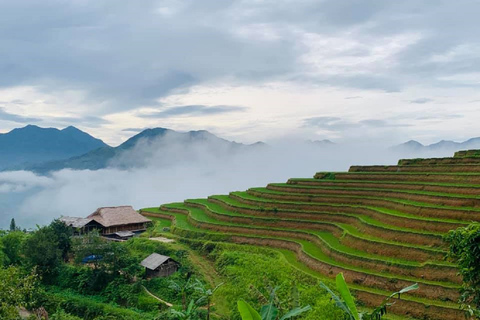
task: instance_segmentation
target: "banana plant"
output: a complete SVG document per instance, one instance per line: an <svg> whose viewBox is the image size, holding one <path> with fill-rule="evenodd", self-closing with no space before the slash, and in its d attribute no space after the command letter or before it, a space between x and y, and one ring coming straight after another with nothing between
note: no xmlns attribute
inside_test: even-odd
<svg viewBox="0 0 480 320"><path fill-rule="evenodd" d="M279 316L280 311L275 305L276 292L277 288L273 288L270 293L269 300L267 304L261 307L260 312L258 312L246 302L242 299L237 302L238 309L243 320L283 320L290 319L310 310L312 308L309 306L301 307L297 307L289 311L282 316Z"/></svg>
<svg viewBox="0 0 480 320"><path fill-rule="evenodd" d="M182 285L172 280L169 281L169 288L181 296L182 300L182 306L183 310L186 310L188 306L187 305L187 295L194 291L194 287L195 283L193 279L189 277L186 282L185 281Z"/></svg>
<svg viewBox="0 0 480 320"><path fill-rule="evenodd" d="M331 289L322 282L319 285L330 294L337 307L341 309L349 316L349 320L380 320L387 312L387 307L395 304L388 301L397 295L399 300L401 295L402 294L419 288L417 283L402 289L399 291L392 294L384 299L381 305L377 307L370 313L362 312L364 313L359 313L356 307L354 300L346 283L342 272L336 276L336 286L337 290L340 294L341 298L334 293Z"/></svg>
<svg viewBox="0 0 480 320"><path fill-rule="evenodd" d="M193 284L193 288L196 292L200 294L200 298L195 302L196 305L201 306L206 305L207 311L207 313L206 320L210 320L211 306L211 299L213 295L223 284L222 282L213 289L207 289L203 283L200 280L196 279Z"/></svg>
<svg viewBox="0 0 480 320"><path fill-rule="evenodd" d="M188 305L187 308L181 310L177 310L173 308L172 308L168 311L170 312L169 317L170 319L181 320L195 320L199 319L198 306L196 305L194 300L192 299Z"/></svg>

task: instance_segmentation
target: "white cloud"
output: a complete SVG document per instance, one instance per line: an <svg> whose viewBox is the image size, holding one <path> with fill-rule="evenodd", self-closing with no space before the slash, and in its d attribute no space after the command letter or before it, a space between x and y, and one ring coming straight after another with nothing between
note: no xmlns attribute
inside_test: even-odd
<svg viewBox="0 0 480 320"><path fill-rule="evenodd" d="M185 130L206 129L248 141L269 139L287 131L306 136L316 133L299 128L303 118L319 116L340 116L356 121L372 118L388 118L409 111L408 101L427 96L439 104L445 91L462 91L462 97L450 106L452 112L480 116L463 105L463 100L473 101L478 99L480 63L478 59L480 46L477 34L479 3L470 1L431 3L416 0L396 1L275 1L196 1L148 0L141 5L111 0L62 2L54 1L27 2L8 0L0 3L0 18L4 32L0 31L0 105L6 113L24 117L15 119L40 119L38 125L62 127L72 124L86 130L112 144L118 144L129 136L121 129L161 126ZM134 116L145 111L160 111L180 105L243 106L250 108L241 118L236 115L217 115L204 119L141 119ZM477 135L465 118L455 123L455 136ZM412 127L395 134L413 139L422 129L413 122ZM0 120L2 133L22 124L8 120ZM339 92L344 97L360 96L364 99L338 99ZM337 138L348 138L348 133L336 133ZM11 103L21 98L23 104Z"/></svg>

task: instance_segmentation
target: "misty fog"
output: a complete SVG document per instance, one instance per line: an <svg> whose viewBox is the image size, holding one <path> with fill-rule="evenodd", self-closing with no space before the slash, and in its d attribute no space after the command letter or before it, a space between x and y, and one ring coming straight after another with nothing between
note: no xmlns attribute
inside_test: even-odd
<svg viewBox="0 0 480 320"><path fill-rule="evenodd" d="M24 228L30 228L36 225L49 223L52 219L64 215L85 217L97 208L103 206L131 205L136 209L155 206L165 203L182 201L189 198L198 198L266 185L271 182L283 182L292 177L311 177L318 171L344 171L354 164L395 164L400 157L420 156L395 153L386 148L372 145L350 145L318 146L302 141L270 141L267 146L231 148L221 141L208 139L194 145L174 138L163 138L161 142L146 143L141 141L131 150L114 159L109 168L96 171L86 170L76 171L67 169L51 173L47 176L40 176L30 172L22 171L0 173L0 228L7 228L11 218L15 218L17 224ZM452 156L451 151L440 150L428 156Z"/></svg>

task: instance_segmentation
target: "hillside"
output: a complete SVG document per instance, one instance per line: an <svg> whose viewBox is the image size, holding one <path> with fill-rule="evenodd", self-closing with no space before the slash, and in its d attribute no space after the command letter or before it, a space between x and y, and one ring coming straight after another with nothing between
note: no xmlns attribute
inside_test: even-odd
<svg viewBox="0 0 480 320"><path fill-rule="evenodd" d="M0 150L2 150L2 154L0 158L0 170L12 166L21 167L28 164L35 164L43 162L64 159L80 155L99 148L108 146L103 142L76 128L71 126L61 130L53 128L42 128L31 125L25 127L16 129L4 134L0 134Z"/></svg>
<svg viewBox="0 0 480 320"><path fill-rule="evenodd" d="M440 150L453 152L459 150L471 149L475 149L480 148L480 138L472 138L462 142L457 142L448 140L444 140L428 145L424 145L417 141L413 140L397 145L392 147L391 150L401 152L415 153L426 152L431 152L440 151Z"/></svg>
<svg viewBox="0 0 480 320"><path fill-rule="evenodd" d="M132 137L117 147L105 146L81 155L64 160L53 161L22 167L22 169L36 172L41 174L67 168L77 170L96 170L109 167L124 168L129 168L142 165L143 158L138 156L132 157L138 152L157 152L163 149L168 150L168 148L183 148L187 149L194 146L198 146L203 143L212 150L207 150L211 152L217 152L221 150L233 151L248 147L260 147L264 144L259 142L249 145L228 141L220 138L204 130L199 131L179 132L173 130L162 128L155 128L151 129L147 129Z"/></svg>
<svg viewBox="0 0 480 320"><path fill-rule="evenodd" d="M228 195L215 195L205 199L193 199L141 210L144 215L171 220L176 234L182 236L272 247L281 251L292 265L320 279L331 278L342 271L359 300L368 306L378 305L388 293L418 282L420 289L402 297L391 309L393 313L422 319L455 320L463 317L456 302L461 281L457 274L456 266L443 260L446 250L442 237L447 231L480 219L480 150L456 152L455 157L432 159L403 159L395 166L352 166L348 172L319 172L312 178L292 178L286 183L274 183L262 188L252 188L244 192L232 192Z"/></svg>

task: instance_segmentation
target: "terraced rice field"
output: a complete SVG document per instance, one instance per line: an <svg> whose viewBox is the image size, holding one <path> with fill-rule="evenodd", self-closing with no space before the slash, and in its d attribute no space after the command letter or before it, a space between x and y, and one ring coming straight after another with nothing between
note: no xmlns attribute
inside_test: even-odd
<svg viewBox="0 0 480 320"><path fill-rule="evenodd" d="M173 232L183 237L203 237L213 240L272 247L282 252L288 262L295 267L319 278L333 278L338 272L343 272L359 300L367 306L377 306L386 294L417 282L420 289L402 297L391 309L393 313L421 319L462 319L463 315L456 303L461 280L457 275L456 266L443 260L446 248L441 237L450 230L480 219L480 150L460 151L450 158L426 159L402 159L397 166L352 166L348 172L329 173L319 172L312 179L298 178L291 179L286 183L274 183L262 188L252 188L244 192L233 192L228 195L217 195L204 199L193 199L141 210L144 215L172 220Z"/></svg>

